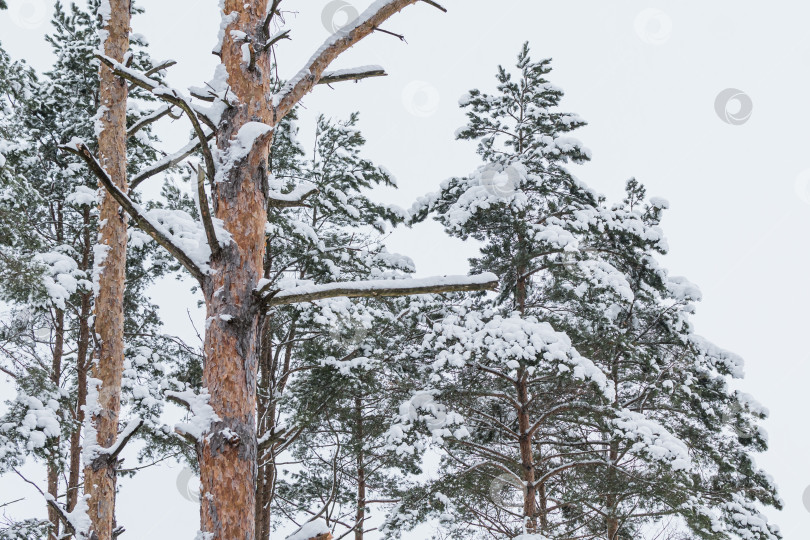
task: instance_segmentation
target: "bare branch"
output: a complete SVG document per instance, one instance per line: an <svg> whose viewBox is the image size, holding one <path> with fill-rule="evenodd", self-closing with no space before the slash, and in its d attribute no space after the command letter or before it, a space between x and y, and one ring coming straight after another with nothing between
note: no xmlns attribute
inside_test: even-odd
<svg viewBox="0 0 810 540"><path fill-rule="evenodd" d="M142 171L134 178L130 184L130 189L134 189L141 183L149 178L178 164L191 155L200 148L201 144L198 140L193 140L184 147L175 153L167 156L157 162L148 168ZM206 136L209 141L215 134L211 133Z"/></svg>
<svg viewBox="0 0 810 540"><path fill-rule="evenodd" d="M449 12L448 11L448 10L436 2L432 0L421 0L428 4L436 8L445 13Z"/></svg>
<svg viewBox="0 0 810 540"><path fill-rule="evenodd" d="M359 68L346 70L342 70L324 73L317 84L329 84L346 81L357 81L368 78L377 77L382 77L388 75L382 67L378 66L369 66Z"/></svg>
<svg viewBox="0 0 810 540"><path fill-rule="evenodd" d="M198 115L187 100L177 91L158 84L157 81L150 79L142 73L128 68L108 56L97 54L97 58L111 69L114 74L131 82L136 85L149 91L159 98L182 109L191 122L196 135L201 143L200 148L203 153L208 175L212 180L215 176L215 166L212 154L208 144L208 137L204 132L200 123L201 118L215 131L216 126L212 126L210 120L203 115Z"/></svg>
<svg viewBox="0 0 810 540"><path fill-rule="evenodd" d="M285 30L272 37L262 46L262 50L266 50L268 49L280 41L284 39L290 39L290 30Z"/></svg>
<svg viewBox="0 0 810 540"><path fill-rule="evenodd" d="M425 294L472 291L493 290L498 286L498 277L490 273L473 276L448 276L437 278L418 279L361 281L297 287L286 291L271 291L269 284L259 291L260 295L270 293L264 300L266 307L294 304L338 297L356 298L361 297L396 297Z"/></svg>
<svg viewBox="0 0 810 540"><path fill-rule="evenodd" d="M393 36L398 38L402 41L407 43L407 42L404 35L398 34L375 26L374 30L379 32Z"/></svg>
<svg viewBox="0 0 810 540"><path fill-rule="evenodd" d="M146 76L150 76L160 71L176 65L178 63L174 60L166 60L146 71L145 74Z"/></svg>
<svg viewBox="0 0 810 540"><path fill-rule="evenodd" d="M169 114L171 114L172 106L167 104L146 115L135 122L127 131L127 137L131 137L141 129L150 124Z"/></svg>
<svg viewBox="0 0 810 540"><path fill-rule="evenodd" d="M278 8L282 0L273 0L272 4L263 23L262 27L266 35L269 34L269 28L273 18L278 14Z"/></svg>
<svg viewBox="0 0 810 540"><path fill-rule="evenodd" d="M25 482L32 486L43 496L50 507L54 509L60 520L71 535L75 535L76 531L67 514L65 511L51 495L43 492L36 483L33 482L21 474L16 468L12 467L12 470Z"/></svg>
<svg viewBox="0 0 810 540"><path fill-rule="evenodd" d="M327 67L341 54L367 36L388 19L406 7L416 3L421 0L389 0L382 5L376 4L360 15L350 28L345 28L330 37L318 51L297 74L284 87L279 94L275 96L274 101L276 108L276 122L283 117L318 83Z"/></svg>
<svg viewBox="0 0 810 540"><path fill-rule="evenodd" d="M64 150L77 155L82 158L104 187L119 204L133 219L143 231L150 235L154 240L172 254L198 281L202 281L204 275L202 271L183 249L173 243L170 238L170 234L160 226L152 223L135 203L115 185L83 142L74 140L71 144L60 147Z"/></svg>
<svg viewBox="0 0 810 540"><path fill-rule="evenodd" d="M221 247L217 238L210 211L207 195L205 189L205 172L201 166L197 170L197 187L200 213L207 239L212 253L212 257L219 257L221 251Z"/></svg>

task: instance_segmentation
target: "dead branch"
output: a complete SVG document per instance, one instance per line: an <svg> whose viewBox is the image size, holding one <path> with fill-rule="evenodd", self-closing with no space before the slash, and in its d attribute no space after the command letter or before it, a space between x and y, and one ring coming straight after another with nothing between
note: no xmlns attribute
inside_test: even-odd
<svg viewBox="0 0 810 540"><path fill-rule="evenodd" d="M83 142L75 142L71 145L66 145L59 148L81 157L100 182L119 204L133 219L142 230L148 234L178 260L198 281L202 281L204 276L203 272L189 256L178 246L171 241L167 232L161 231L159 227L152 223L132 200L115 185Z"/></svg>
<svg viewBox="0 0 810 540"><path fill-rule="evenodd" d="M360 16L351 29L345 29L329 38L326 42L295 77L289 81L276 97L276 122L285 116L318 82L329 65L341 54L370 34L385 21L406 7L416 3L421 0L391 0L373 11L369 9Z"/></svg>
<svg viewBox="0 0 810 540"><path fill-rule="evenodd" d="M493 290L498 286L498 278L492 274L484 274L473 278L466 276L449 276L441 278L394 280L382 282L378 281L363 281L340 283L335 283L310 287L304 286L285 291L270 291L270 284L258 292L263 298L266 307L294 304L339 297L356 298L364 297L369 298L410 296L412 295Z"/></svg>
<svg viewBox="0 0 810 540"><path fill-rule="evenodd" d="M320 80L319 79L318 84L329 84L346 81L359 81L363 79L375 77L382 77L388 75L385 70L377 66L376 68L372 69L353 71L349 70L324 73Z"/></svg>
<svg viewBox="0 0 810 540"><path fill-rule="evenodd" d="M140 172L130 183L130 189L134 189L141 183L151 177L176 165L191 155L200 148L201 144L198 140L193 140L174 154L165 157L146 169ZM214 134L210 133L207 137L208 140L212 139Z"/></svg>
<svg viewBox="0 0 810 540"><path fill-rule="evenodd" d="M212 253L212 257L219 257L221 251L221 247L217 238L210 211L207 195L205 189L205 172L202 167L198 167L197 172L197 187L200 213L207 239Z"/></svg>

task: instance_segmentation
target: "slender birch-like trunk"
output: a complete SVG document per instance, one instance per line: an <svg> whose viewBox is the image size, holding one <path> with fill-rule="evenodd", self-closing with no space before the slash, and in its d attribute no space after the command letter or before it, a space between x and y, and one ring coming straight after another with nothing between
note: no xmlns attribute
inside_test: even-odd
<svg viewBox="0 0 810 540"><path fill-rule="evenodd" d="M95 262L97 286L94 311L96 332L99 346L92 371L98 390L97 402L92 404L91 426L85 444L109 448L116 440L118 433L124 353L124 301L127 231L127 216L113 197L105 193L99 205L100 228ZM100 109L98 145L100 165L115 185L123 192L127 192L126 161L126 129L128 84L102 63L100 70ZM116 479L116 459L108 459L102 454L86 462L84 490L89 497L89 516L92 524L90 537L100 540L111 540L114 526ZM99 11L102 18L101 46L105 55L122 62L129 47L130 13L130 0L102 0Z"/></svg>

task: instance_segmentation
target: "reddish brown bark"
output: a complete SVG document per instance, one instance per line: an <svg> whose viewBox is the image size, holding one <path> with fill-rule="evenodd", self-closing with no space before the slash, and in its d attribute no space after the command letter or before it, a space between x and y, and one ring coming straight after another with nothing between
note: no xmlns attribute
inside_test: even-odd
<svg viewBox="0 0 810 540"><path fill-rule="evenodd" d="M254 291L263 274L265 246L265 227L268 205L268 156L273 132L257 139L245 158L218 173L218 182L211 182L213 213L231 234L231 241L220 249L212 249L211 272L202 279L208 322L205 338L205 360L203 381L210 395L209 403L218 417L197 447L201 473L201 530L215 540L255 540L257 527L269 522L269 516L257 516L257 445L256 436L258 345L261 305ZM224 14L228 19L220 54L228 74L229 94L236 97L236 103L225 112L216 132L216 146L226 156L234 138L248 122L259 122L273 128L317 82L325 69L337 56L371 32L384 20L417 0L394 0L363 24L323 50L308 67L310 75L302 78L276 105L273 101L271 55L255 45L267 42L270 33L265 23L269 0L224 0ZM260 495L258 511L269 512L267 493ZM243 62L242 46L248 43L252 54L249 62ZM272 471L265 468L263 481L272 483Z"/></svg>
<svg viewBox="0 0 810 540"><path fill-rule="evenodd" d="M118 433L124 353L123 331L124 327L123 303L124 299L127 232L126 218L117 202L107 193L99 205L99 241L106 251L102 261L96 261L96 266L100 268L95 306L95 331L98 337L99 347L92 370L93 376L100 381L97 408L91 419L96 432L96 440L85 442L109 448L115 441ZM115 185L127 192L126 163L126 132L127 84L102 64L100 68L100 131L98 140L100 164ZM89 495L89 516L91 520L91 535L101 540L111 540L114 524L116 473L115 460L99 458L85 464L85 494ZM105 54L121 62L129 46L130 12L130 0L108 0L109 12L103 23L106 38L102 44Z"/></svg>
<svg viewBox="0 0 810 540"><path fill-rule="evenodd" d="M538 532L537 522L536 485L536 475L531 432L531 427L528 408L529 398L525 372L521 373L516 386L520 408L518 415L519 443L522 473L522 479L525 484L523 513L526 531L530 534Z"/></svg>
<svg viewBox="0 0 810 540"><path fill-rule="evenodd" d="M85 419L84 409L87 393L88 357L90 338L89 318L91 313L91 292L82 294L80 307L76 365L77 375L77 400L73 414L76 425L70 436L70 448L69 467L67 487L67 512L73 512L78 499L81 467L81 427ZM90 211L86 206L83 212L83 221L84 225L82 259L80 269L86 271L91 269L91 260Z"/></svg>

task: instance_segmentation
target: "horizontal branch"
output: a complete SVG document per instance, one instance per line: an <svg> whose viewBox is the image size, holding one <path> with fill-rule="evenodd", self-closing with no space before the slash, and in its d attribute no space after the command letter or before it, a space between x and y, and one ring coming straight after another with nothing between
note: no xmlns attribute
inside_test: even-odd
<svg viewBox="0 0 810 540"><path fill-rule="evenodd" d="M375 77L382 77L388 75L382 67L378 66L365 66L360 68L341 70L324 73L317 84L329 84L346 81L359 81L363 79Z"/></svg>
<svg viewBox="0 0 810 540"><path fill-rule="evenodd" d="M287 208L304 206L304 201L309 197L319 192L319 189L313 184L309 182L304 182L295 188L292 192L285 194L279 192L271 191L268 195L268 207L273 208Z"/></svg>
<svg viewBox="0 0 810 540"><path fill-rule="evenodd" d="M64 150L77 155L84 160L87 165L106 190L133 219L142 230L148 234L178 260L198 281L202 281L204 274L194 261L178 246L171 241L168 231L162 230L162 227L151 222L135 203L115 185L84 143L75 138L70 144L60 147Z"/></svg>
<svg viewBox="0 0 810 540"><path fill-rule="evenodd" d="M490 290L494 290L498 284L498 278L493 273L471 276L450 276L416 279L360 281L303 286L283 291L270 291L270 283L258 291L260 295L268 294L264 301L267 307L293 304L339 297L355 298L364 297L395 297L415 295Z"/></svg>

